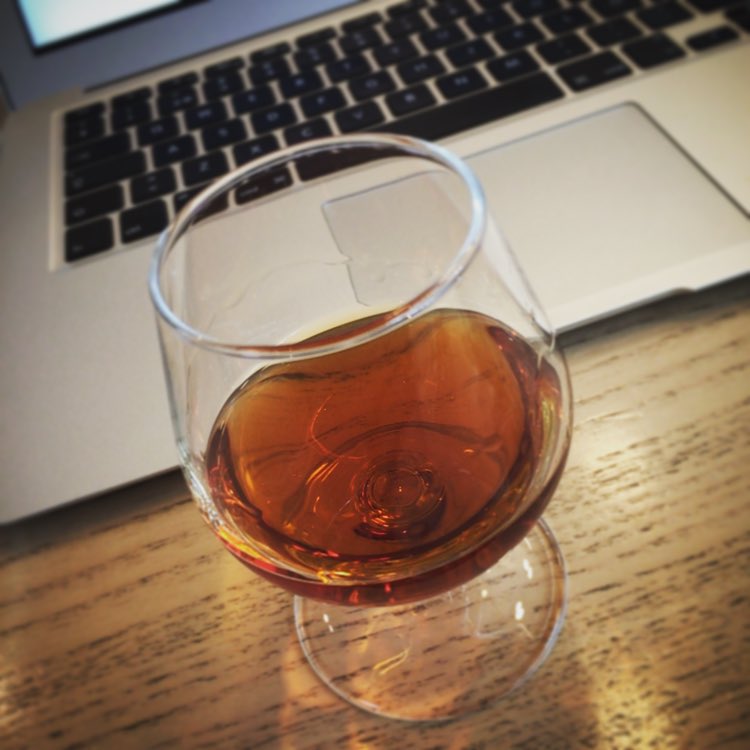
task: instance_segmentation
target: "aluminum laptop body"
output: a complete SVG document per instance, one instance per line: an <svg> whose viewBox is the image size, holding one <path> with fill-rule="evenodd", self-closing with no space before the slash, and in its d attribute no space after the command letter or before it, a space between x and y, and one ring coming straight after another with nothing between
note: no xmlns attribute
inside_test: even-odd
<svg viewBox="0 0 750 750"><path fill-rule="evenodd" d="M162 84L198 72L193 115L209 102L208 71L236 70L247 91L267 85L280 107L282 80L253 81L249 70L283 55L291 78L301 71L303 59L320 74L320 84L307 100L290 98L294 122L270 134L266 109L237 112L240 90L220 96L232 120L242 120L244 138L215 148L220 163L231 169L243 143L271 134L280 141L306 136L309 121L338 133L359 113L381 116L370 129L400 130L438 140L468 159L482 180L495 221L502 227L554 323L564 330L667 295L706 287L750 270L750 39L747 4L702 0L649 4L644 0L592 0L582 21L562 0L516 0L494 3L481 0L376 0L354 3L235 2L216 0L195 3L33 56L19 50L26 80L9 87L11 56L4 39L0 65L14 108L4 124L0 162L0 451L0 522L8 522L165 472L178 465L146 279L155 234L130 239L119 215L111 211L112 247L71 259L70 247L87 249L82 228L103 218L75 222L70 202L103 191L102 184L66 195L74 180L97 171L66 173L65 130L80 122L70 115L150 88L149 107L156 107ZM419 66L406 60L383 66L367 29L375 29L382 46L408 38L421 58L436 58L443 70L419 79ZM144 144L143 170L121 177L106 194L122 196L117 212L136 208L134 179L146 190L160 149ZM75 85L55 92L38 85L65 53L71 53ZM364 57L370 73L334 81L341 58ZM334 49L335 58L316 66L303 53L317 38ZM337 88L343 93L339 106L308 114L320 91ZM396 103L410 104L400 89L411 89L432 101L400 117L393 114ZM194 168L212 164L204 130L195 130ZM363 81L384 68L394 86L368 96ZM168 162L161 170L174 173L176 192L186 191L190 171L181 164ZM17 9L9 6L0 18L6 37L21 27ZM642 32L638 39L606 42L605 32L628 31L623 18ZM438 18L461 34L441 47ZM94 141L116 134L109 110ZM136 145L141 122L119 126ZM175 212L174 191L162 200L167 221ZM472 27L480 29L485 45L469 49ZM562 42L555 41L550 27L567 23ZM465 66L454 64L467 54L476 56ZM187 108L174 114L184 128Z"/></svg>

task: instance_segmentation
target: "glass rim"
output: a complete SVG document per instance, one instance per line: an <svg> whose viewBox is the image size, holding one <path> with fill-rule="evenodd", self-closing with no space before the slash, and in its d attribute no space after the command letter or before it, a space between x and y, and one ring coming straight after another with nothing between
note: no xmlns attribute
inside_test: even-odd
<svg viewBox="0 0 750 750"><path fill-rule="evenodd" d="M486 201L480 182L466 162L454 153L437 144L409 136L381 133L324 137L289 146L251 161L231 171L210 184L186 203L158 238L150 263L148 283L151 300L158 315L183 339L201 348L248 359L289 360L331 353L344 347L362 344L398 327L418 315L437 301L454 285L480 249L486 225ZM398 149L402 157L420 157L441 165L460 177L470 197L471 217L463 242L439 276L417 294L398 306L371 316L345 333L340 332L333 338L318 337L282 344L258 344L223 340L206 333L190 325L172 310L162 293L161 274L170 251L207 206L218 197L254 175L293 161L333 149L367 148Z"/></svg>

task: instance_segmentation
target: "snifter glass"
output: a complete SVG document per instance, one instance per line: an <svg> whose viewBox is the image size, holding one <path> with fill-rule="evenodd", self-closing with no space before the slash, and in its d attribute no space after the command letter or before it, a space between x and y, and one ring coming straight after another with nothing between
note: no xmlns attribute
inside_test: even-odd
<svg viewBox="0 0 750 750"><path fill-rule="evenodd" d="M443 147L407 137L373 134L320 139L277 151L227 174L189 201L158 242L150 274L176 439L185 476L204 519L230 552L255 573L295 594L294 613L301 647L322 681L347 700L373 713L410 720L440 720L480 709L521 684L543 661L560 631L565 609L565 570L558 544L540 516L557 486L568 450L572 417L568 372L552 330L504 238L489 216L480 184L466 164Z"/></svg>

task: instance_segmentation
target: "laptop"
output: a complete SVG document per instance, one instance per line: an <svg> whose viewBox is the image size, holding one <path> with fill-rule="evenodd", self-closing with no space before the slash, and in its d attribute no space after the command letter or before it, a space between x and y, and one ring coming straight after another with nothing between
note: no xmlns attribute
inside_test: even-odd
<svg viewBox="0 0 750 750"><path fill-rule="evenodd" d="M108 3L19 0L0 3L0 71L7 114L0 144L0 451L0 522L7 523L85 498L107 497L106 492L171 470L178 465L146 278L154 241L184 201L216 175L280 146L320 135L369 129L401 132L441 142L469 161L484 184L494 221L502 227L555 326L565 330L659 298L723 282L750 269L750 4L728 0L294 0L137 0Z"/></svg>

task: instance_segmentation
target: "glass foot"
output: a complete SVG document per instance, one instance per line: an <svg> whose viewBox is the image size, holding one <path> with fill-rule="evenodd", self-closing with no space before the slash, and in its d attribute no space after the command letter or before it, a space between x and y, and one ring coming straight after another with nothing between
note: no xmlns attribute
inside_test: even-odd
<svg viewBox="0 0 750 750"><path fill-rule="evenodd" d="M540 520L528 536L491 568L466 585L425 602L393 607L355 608L295 596L295 619L298 636L306 657L322 681L344 699L369 712L402 720L433 721L457 717L490 706L529 678L549 654L562 628L566 605L566 575L563 557L550 528Z"/></svg>

